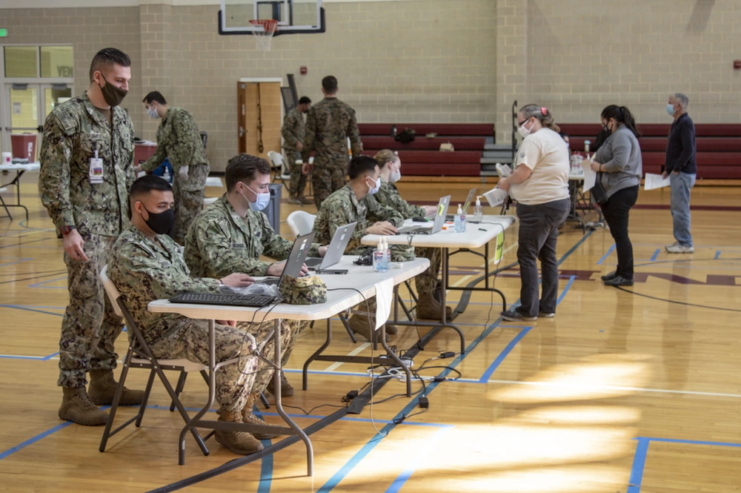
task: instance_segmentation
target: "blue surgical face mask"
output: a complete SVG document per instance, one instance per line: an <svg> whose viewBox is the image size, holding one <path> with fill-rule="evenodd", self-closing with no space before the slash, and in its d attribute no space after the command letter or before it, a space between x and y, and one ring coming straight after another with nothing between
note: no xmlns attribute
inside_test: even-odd
<svg viewBox="0 0 741 493"><path fill-rule="evenodd" d="M674 106L671 104L667 104L666 108L667 112L670 116L674 116L675 110L674 111Z"/></svg>
<svg viewBox="0 0 741 493"><path fill-rule="evenodd" d="M380 187L380 178L379 180L375 180L372 178L368 176L369 179L374 182L374 187L369 186L369 190L368 194L371 195L375 194L379 191Z"/></svg>
<svg viewBox="0 0 741 493"><path fill-rule="evenodd" d="M261 211L266 208L270 200L270 192L263 193L259 193L252 190L249 186L245 185L246 187L256 195L256 202L252 202L240 191L242 195L248 203L251 210L256 211Z"/></svg>

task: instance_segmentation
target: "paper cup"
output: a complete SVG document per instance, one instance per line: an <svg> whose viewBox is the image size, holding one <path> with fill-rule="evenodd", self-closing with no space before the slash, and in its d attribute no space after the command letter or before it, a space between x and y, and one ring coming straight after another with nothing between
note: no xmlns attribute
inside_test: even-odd
<svg viewBox="0 0 741 493"><path fill-rule="evenodd" d="M8 152L2 152L1 156L1 160L0 163L3 164L12 164L12 153Z"/></svg>

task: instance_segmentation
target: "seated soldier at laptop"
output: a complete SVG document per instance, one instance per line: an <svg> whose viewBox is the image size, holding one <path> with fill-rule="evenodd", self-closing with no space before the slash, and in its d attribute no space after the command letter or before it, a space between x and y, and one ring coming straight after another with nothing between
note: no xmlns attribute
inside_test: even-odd
<svg viewBox="0 0 741 493"><path fill-rule="evenodd" d="M189 319L181 315L152 313L147 310L148 303L158 299L168 299L184 292L217 293L222 285L237 287L246 286L254 281L245 274L232 273L220 278L192 278L182 258L182 248L168 236L174 224L174 202L171 184L159 177L150 175L139 178L131 185L130 196L131 225L118 238L113 247L112 259L108 267L108 276L121 293L122 298L155 357L165 359L185 359L204 364L209 362L209 334L207 321ZM240 322L239 328L217 322L215 334L216 363L236 358L240 361L219 368L216 373L216 399L220 405L219 421L242 423L251 410L248 401L258 365L258 358L252 354L256 347L254 339ZM217 430L215 436L218 443L237 454L248 455L264 449L258 437L249 433Z"/></svg>
<svg viewBox="0 0 741 493"><path fill-rule="evenodd" d="M379 175L381 182L379 191L368 200L374 200L397 211L406 219L429 216L435 214L438 206L425 206L421 207L410 204L401 197L395 184L401 177L401 163L398 155L389 150L382 150L374 156L381 170ZM435 293L442 289L438 276L441 263L441 248L423 248L415 247L415 256L422 258L429 258L431 268L415 277L419 298L416 311L417 318L439 320L442 316L442 306ZM446 307L446 317L450 318L452 314L450 307Z"/></svg>
<svg viewBox="0 0 741 493"><path fill-rule="evenodd" d="M358 222L345 251L346 255L361 255L368 247L361 244L362 237L369 234L384 235L394 235L404 219L398 212L391 208L374 201L367 200L368 195L374 195L380 187L378 163L372 158L367 156L357 156L350 161L348 173L350 180L344 187L333 193L323 201L314 223L315 241L321 244L328 244L333 237L337 228L353 222ZM375 328L375 297L369 301L368 314L365 304L358 305L357 310L349 320L349 324L354 333L362 335L372 341L371 326ZM402 246L391 246L392 261L414 260L413 248ZM386 334L394 334L398 331L395 326L386 323ZM371 215L379 220L373 223L367 219Z"/></svg>
<svg viewBox="0 0 741 493"><path fill-rule="evenodd" d="M243 272L252 276L281 276L286 262L261 261L261 255L282 261L289 257L294 243L276 234L262 210L269 204L270 165L263 159L245 154L239 154L231 159L226 168L226 194L199 213L190 227L185 242L184 255L185 261L192 274L199 277L219 277L232 272ZM266 390L273 391L273 368L261 361L257 378L253 387L254 397ZM288 329L281 341L281 346L284 350L282 360L285 365L290 356L295 339L302 324L296 321L284 321ZM294 389L282 374L281 395L285 397L293 395ZM266 331L252 332L259 345L273 332L271 328ZM272 338L263 349L263 354L272 361L274 345ZM313 244L309 255L324 255L326 248Z"/></svg>

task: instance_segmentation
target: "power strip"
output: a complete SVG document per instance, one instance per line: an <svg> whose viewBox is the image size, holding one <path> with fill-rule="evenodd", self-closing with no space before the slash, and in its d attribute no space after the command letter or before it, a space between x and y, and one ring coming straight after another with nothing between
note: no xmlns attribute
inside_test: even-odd
<svg viewBox="0 0 741 493"><path fill-rule="evenodd" d="M379 360L383 360L385 365L386 364L391 366L395 365L396 361L391 358L387 355L383 355L378 357ZM408 368L412 368L414 364L414 360L408 358L402 357L398 359L400 359L404 365Z"/></svg>

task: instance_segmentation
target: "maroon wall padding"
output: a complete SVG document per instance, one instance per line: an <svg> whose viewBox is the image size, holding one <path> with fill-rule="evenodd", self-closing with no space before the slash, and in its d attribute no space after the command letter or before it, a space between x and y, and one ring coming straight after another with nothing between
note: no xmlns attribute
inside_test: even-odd
<svg viewBox="0 0 741 493"><path fill-rule="evenodd" d="M412 142L405 144L396 141L391 137L369 136L362 136L363 149L377 151L385 149L398 150L421 150L438 151L442 143L451 143L454 147L456 151L484 151L486 139L479 137L456 137L448 139L444 138L435 138L429 139L423 136L419 136Z"/></svg>
<svg viewBox="0 0 741 493"><path fill-rule="evenodd" d="M477 164L480 168L481 158L481 153L474 151L459 151L451 152L429 151L399 151L399 156L402 163L402 169L406 169L407 163L452 164ZM372 156L377 152L370 150L364 150L362 154Z"/></svg>
<svg viewBox="0 0 741 493"><path fill-rule="evenodd" d="M710 152L741 152L741 138L734 138L723 137L719 138L696 138L697 153ZM639 144L643 152L665 152L668 138L650 137L643 137L639 140ZM586 138L582 137L570 137L570 148L574 151L583 151ZM590 139L594 144L594 138Z"/></svg>
<svg viewBox="0 0 741 493"><path fill-rule="evenodd" d="M414 129L418 137L422 137L428 133L436 133L441 136L476 136L489 137L494 135L494 124L489 123L481 124L450 124L440 123L436 124L424 123L396 123L397 132L401 132L406 128ZM359 129L361 135L390 136L391 129L394 124L390 123L367 123L358 125Z"/></svg>
<svg viewBox="0 0 741 493"><path fill-rule="evenodd" d="M466 164L458 163L445 163L439 164L419 163L404 161L402 167L402 174L412 176L473 176L480 177L481 167L480 163L470 163Z"/></svg>
<svg viewBox="0 0 741 493"><path fill-rule="evenodd" d="M717 124L695 123L696 137L734 137L741 138L741 124ZM570 136L578 137L595 138L602 128L600 124L577 124L565 123L558 126ZM670 133L671 123L665 124L638 124L638 130L646 137L667 137Z"/></svg>

